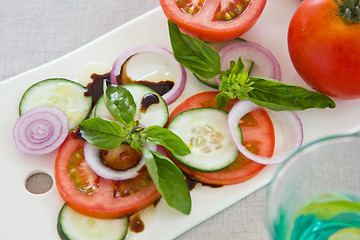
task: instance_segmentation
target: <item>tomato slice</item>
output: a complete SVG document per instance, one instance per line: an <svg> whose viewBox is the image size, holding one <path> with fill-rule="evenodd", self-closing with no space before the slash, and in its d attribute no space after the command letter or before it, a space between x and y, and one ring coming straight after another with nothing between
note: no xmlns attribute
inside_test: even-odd
<svg viewBox="0 0 360 240"><path fill-rule="evenodd" d="M55 181L59 192L64 201L75 210L85 215L98 218L116 218L133 214L157 201L161 197L157 190L145 167L136 178L120 181L114 181L102 178L98 176L90 169L86 163L83 155L83 151L85 140L81 138L75 130L69 134L67 138L62 145L58 149L55 161Z"/></svg>
<svg viewBox="0 0 360 240"><path fill-rule="evenodd" d="M224 41L233 39L241 35L250 29L256 22L260 16L266 4L266 0L160 0L160 3L167 18L179 26L181 30L204 41L208 41L212 42L217 41Z"/></svg>
<svg viewBox="0 0 360 240"><path fill-rule="evenodd" d="M256 154L266 157L271 157L273 153L275 145L275 134L272 122L269 116L265 110L256 110L245 115L239 123L243 136L243 143L246 148ZM240 153L236 161L228 167L218 172L201 172L190 169L176 162L181 169L192 178L206 184L217 185L226 185L240 183L250 179L258 174L266 165L263 165L248 159ZM209 92L202 92L190 97L177 106L170 115L169 122L178 114L184 111L195 108L208 107L218 108L215 101L215 97L218 92L216 91L211 91ZM222 110L229 111L236 101L232 99Z"/></svg>

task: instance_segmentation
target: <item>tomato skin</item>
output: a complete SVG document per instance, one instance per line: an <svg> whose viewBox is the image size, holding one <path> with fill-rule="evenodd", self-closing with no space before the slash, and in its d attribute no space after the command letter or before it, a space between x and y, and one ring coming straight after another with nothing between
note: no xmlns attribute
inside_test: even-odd
<svg viewBox="0 0 360 240"><path fill-rule="evenodd" d="M329 96L341 99L354 99L360 97L360 76L359 65L360 43L360 23L347 23L341 17L337 16L338 12L336 3L332 0L305 0L300 5L291 19L288 31L288 47L290 56L293 64L296 70L302 79L314 89Z"/></svg>
<svg viewBox="0 0 360 240"><path fill-rule="evenodd" d="M256 154L266 157L271 157L273 153L275 145L275 134L272 122L265 110L257 110L246 115L242 118L243 122L239 124L243 133L243 144L251 149L253 149ZM235 162L228 167L218 172L201 172L190 169L174 161L188 176L205 184L216 185L228 185L240 183L249 180L258 174L266 165L263 165L248 159L240 153ZM207 92L202 92L194 95L185 100L174 109L170 115L169 122L178 114L189 109L205 107L209 107L218 108L215 101L215 96L219 93L216 91L211 91ZM231 99L227 106L221 109L225 111L229 111L236 101Z"/></svg>
<svg viewBox="0 0 360 240"><path fill-rule="evenodd" d="M133 214L157 201L161 197L152 181L145 186L139 191L128 196L124 197L114 197L114 189L117 182L99 177L98 190L91 194L85 194L77 189L70 177L68 167L70 160L75 153L81 153L85 143L84 139L75 136L74 132L71 132L65 141L58 149L55 161L55 168L54 172L56 185L60 195L67 204L75 210L82 214L92 217L107 219L116 218Z"/></svg>
<svg viewBox="0 0 360 240"><path fill-rule="evenodd" d="M160 0L160 4L167 18L179 26L180 29L184 32L203 41L214 42L231 40L236 38L248 31L256 22L260 16L266 4L267 0L251 0L246 10L237 18L230 21L213 21L214 14L221 1L219 0L206 0L202 10L196 14L192 15L181 10L177 5L175 0Z"/></svg>

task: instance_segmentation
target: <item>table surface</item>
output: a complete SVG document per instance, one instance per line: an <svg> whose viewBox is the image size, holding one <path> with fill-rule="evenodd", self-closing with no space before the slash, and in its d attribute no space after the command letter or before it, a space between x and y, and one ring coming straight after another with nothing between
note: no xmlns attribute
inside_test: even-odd
<svg viewBox="0 0 360 240"><path fill-rule="evenodd" d="M15 1L11 0L2 0L0 11L0 81L11 77L58 58L72 51L146 12L159 6L158 0L108 0L104 1L94 0L34 0L30 1L22 0ZM188 239L246 239L263 240L270 239L266 229L264 218L264 202L267 187L263 187L249 196L178 237L177 240Z"/></svg>

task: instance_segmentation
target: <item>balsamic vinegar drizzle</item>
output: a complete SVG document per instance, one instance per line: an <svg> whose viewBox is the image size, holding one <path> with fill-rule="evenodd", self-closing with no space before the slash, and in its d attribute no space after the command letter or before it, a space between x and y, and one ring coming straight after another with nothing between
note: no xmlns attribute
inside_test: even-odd
<svg viewBox="0 0 360 240"><path fill-rule="evenodd" d="M145 228L145 227L144 223L140 217L141 213L137 213L129 217L129 229L133 232L138 233L142 232Z"/></svg>
<svg viewBox="0 0 360 240"><path fill-rule="evenodd" d="M141 112L145 113L148 108L152 105L155 104L159 104L160 102L160 100L158 96L154 94L150 93L149 93L145 95L144 96L141 102L140 112Z"/></svg>
<svg viewBox="0 0 360 240"><path fill-rule="evenodd" d="M119 86L120 85L132 83L139 84L148 87L152 89L161 96L170 91L174 87L174 82L169 80L165 80L157 82L153 82L144 80L134 80L129 77L126 70L126 66L128 62L131 57L124 62L121 68L120 74L116 76L116 80ZM94 107L99 99L103 94L103 85L106 80L106 83L110 83L110 72L103 74L98 74L94 73L90 76L92 80L86 87L85 96L92 96L92 106ZM156 104L160 102L157 96L153 94L148 94L144 96L142 101L140 111L145 112L148 107L153 104Z"/></svg>
<svg viewBox="0 0 360 240"><path fill-rule="evenodd" d="M103 94L103 88L104 80L106 83L110 83L110 73L111 72L100 75L93 73L91 76L92 82L91 82L86 86L86 90L84 94L86 96L92 96L92 106L93 108L96 104L98 100ZM132 81L132 83L140 84L148 87L151 86L150 88L157 92L157 93L161 95L159 92L165 91L163 92L165 93L171 89L172 88L168 89L169 84L167 84L165 88L164 85L164 81L157 83L153 82L141 81ZM141 104L140 111L144 113L152 104L156 104L160 103L160 99L155 94L149 93L143 97ZM172 83L172 87L173 86L173 82L169 81L166 81ZM122 85L123 83L119 84Z"/></svg>
<svg viewBox="0 0 360 240"><path fill-rule="evenodd" d="M131 57L129 57L124 63L121 68L120 74L116 76L116 80L119 85L123 84L134 83L140 84L148 87L152 89L160 95L162 96L163 95L172 89L175 83L169 80L165 80L158 82L153 82L141 80L134 80L129 77L126 70L126 67Z"/></svg>
<svg viewBox="0 0 360 240"><path fill-rule="evenodd" d="M165 81L156 82L144 81L134 81L131 83L135 83L143 85L148 87L152 89L160 95L162 96L166 93L170 91L174 85L174 82L170 81L171 80L167 80Z"/></svg>
<svg viewBox="0 0 360 240"><path fill-rule="evenodd" d="M99 75L95 73L94 72L91 76L92 82L91 82L86 86L86 90L84 94L86 96L92 96L92 106L94 107L96 104L98 100L103 94L103 85L104 81L106 81L110 82L110 72L107 73Z"/></svg>
<svg viewBox="0 0 360 240"><path fill-rule="evenodd" d="M207 184L200 181L196 179L195 179L191 176L183 171L182 170L184 177L185 175L185 180L187 184L190 191L193 190L198 183L202 185L203 186L214 188L218 188L223 187L223 185Z"/></svg>

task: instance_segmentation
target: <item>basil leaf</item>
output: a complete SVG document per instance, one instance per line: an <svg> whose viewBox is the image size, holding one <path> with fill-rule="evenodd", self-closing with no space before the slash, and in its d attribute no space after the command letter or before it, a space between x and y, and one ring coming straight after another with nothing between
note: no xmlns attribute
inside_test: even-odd
<svg viewBox="0 0 360 240"><path fill-rule="evenodd" d="M105 92L105 103L106 107L114 118L121 123L125 125L131 122L134 118L136 111L136 104L130 92L125 88L120 85L109 85Z"/></svg>
<svg viewBox="0 0 360 240"><path fill-rule="evenodd" d="M253 87L251 86L253 83L249 77L247 72L242 72L244 73L232 74L232 73L227 76L223 75L220 76L222 80L218 88L221 92L225 94L231 99L237 98L240 100L248 99L248 93L253 90Z"/></svg>
<svg viewBox="0 0 360 240"><path fill-rule="evenodd" d="M245 72L245 67L240 56L236 64L232 61L229 69L221 73L219 77L222 80L218 88L221 92L216 97L217 106L223 106L226 101L225 95L232 99L238 98L240 100L248 99L260 106L279 111L289 111L302 110L310 108L325 108L327 107L334 108L335 104L332 99L325 95L318 92L308 90L298 86L286 84L276 80L254 77L249 77L247 72Z"/></svg>
<svg viewBox="0 0 360 240"><path fill-rule="evenodd" d="M231 61L229 69L220 74L219 78L221 79L221 82L217 88L221 91L222 95L227 95L229 99L237 98L240 100L248 99L248 94L253 88L251 87L252 83L251 79L248 75L248 72L245 72L245 67L240 56L237 62ZM225 102L220 102L218 99L217 103L223 104ZM222 100L225 100L224 96Z"/></svg>
<svg viewBox="0 0 360 240"><path fill-rule="evenodd" d="M169 150L177 154L177 155L184 156L190 153L190 150L180 137L179 138L176 134L169 130L155 125L153 126L148 127L144 130L146 131L145 140L146 142L163 146L167 148Z"/></svg>
<svg viewBox="0 0 360 240"><path fill-rule="evenodd" d="M230 61L230 65L229 69L228 69L223 73L221 74L224 75L228 75L232 73L232 74L243 73L245 72L245 66L242 60L241 55L238 59L238 60L235 64L235 61ZM251 67L252 69L252 66Z"/></svg>
<svg viewBox="0 0 360 240"><path fill-rule="evenodd" d="M102 149L107 150L115 149L117 147L122 143L124 137L125 137L122 126L119 122L113 121L108 120L100 118L90 118L81 123L79 127L81 135L86 141Z"/></svg>
<svg viewBox="0 0 360 240"><path fill-rule="evenodd" d="M308 90L299 86L291 85L287 84L274 80L270 79L256 78L250 78L253 83L251 86L253 89L248 93L249 99L256 104L273 110L280 111L287 111L302 110L310 108L335 108L335 104L333 100L327 96L318 92Z"/></svg>
<svg viewBox="0 0 360 240"><path fill-rule="evenodd" d="M228 95L222 92L221 92L217 94L215 98L216 103L219 108L221 108L225 107L228 103L230 99Z"/></svg>
<svg viewBox="0 0 360 240"><path fill-rule="evenodd" d="M168 20L168 25L170 38L174 56L177 61L186 68L195 74L205 79L210 79L215 77L220 74L221 64L221 59L217 51L216 51L209 45L196 38L190 36L181 32L176 24Z"/></svg>
<svg viewBox="0 0 360 240"><path fill-rule="evenodd" d="M181 171L171 160L164 156L158 153L151 151L147 149L143 149L143 154L145 158L146 166L151 177L154 182L157 189L169 206L185 214L190 214L191 210L191 200L189 190L186 183L183 175Z"/></svg>

